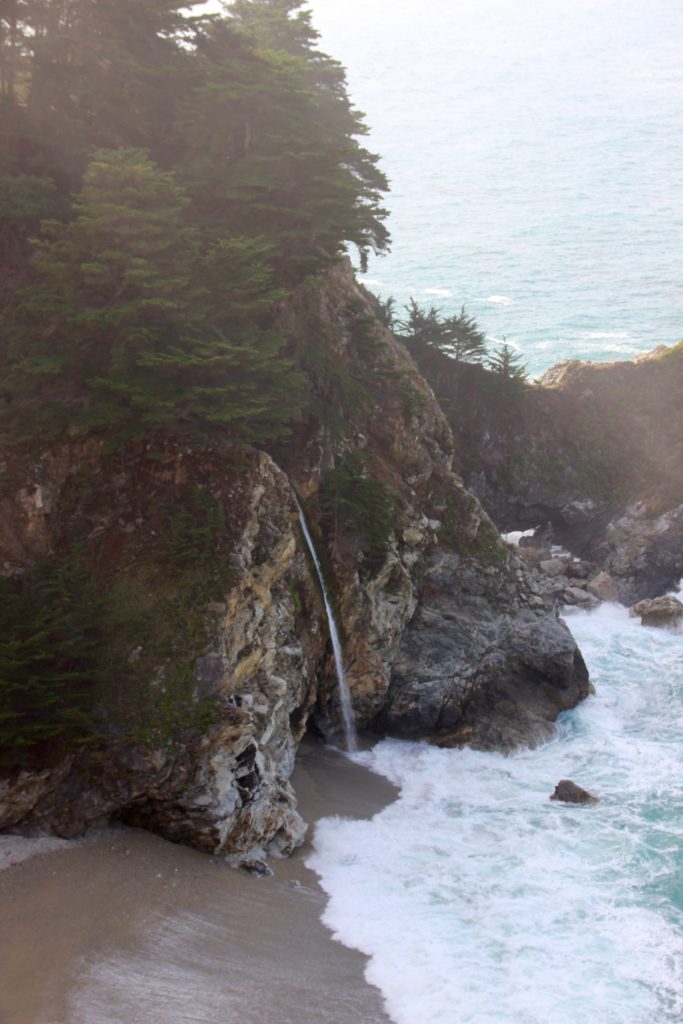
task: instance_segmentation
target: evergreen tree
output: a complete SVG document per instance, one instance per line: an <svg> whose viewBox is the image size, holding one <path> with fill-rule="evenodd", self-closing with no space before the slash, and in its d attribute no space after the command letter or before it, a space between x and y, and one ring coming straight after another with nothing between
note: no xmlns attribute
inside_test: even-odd
<svg viewBox="0 0 683 1024"><path fill-rule="evenodd" d="M441 347L443 351L457 362L481 362L485 357L487 350L486 336L480 329L475 319L467 315L463 305L459 314L443 319L443 326L444 341Z"/></svg>
<svg viewBox="0 0 683 1024"><path fill-rule="evenodd" d="M363 253L385 250L388 240L380 194L388 187L374 157L359 145L356 137L367 131L358 114L352 111L345 92L343 73L337 64L308 46L315 35L305 15L290 18L287 14L302 4L266 2L235 4L233 22L219 21L203 27L197 38L197 50L202 60L202 82L184 103L183 130L191 145L187 156L188 184L200 220L208 228L218 220L234 234L260 236L272 246L272 264L279 280L290 286L338 258L349 241Z"/></svg>
<svg viewBox="0 0 683 1024"><path fill-rule="evenodd" d="M76 190L91 151L96 147L143 146L160 158L171 146L177 101L191 83L191 53L180 42L189 29L183 9L195 7L200 0L185 2L174 0L6 0L14 16L0 16L6 40L0 46L3 92L6 101L5 138L16 162L11 171L51 176L67 190Z"/></svg>
<svg viewBox="0 0 683 1024"><path fill-rule="evenodd" d="M388 329L393 331L398 325L396 314L396 302L394 297L391 296L384 300L377 298L377 317Z"/></svg>
<svg viewBox="0 0 683 1024"><path fill-rule="evenodd" d="M233 0L229 7L229 15L257 39L260 46L265 49L284 52L297 57L309 58L320 35L313 27L310 12L302 9L304 5L303 0ZM320 60L330 61L321 54Z"/></svg>
<svg viewBox="0 0 683 1024"><path fill-rule="evenodd" d="M521 384L527 381L528 377L526 365L521 363L521 355L516 354L505 338L500 346L487 360L487 366L493 373L507 380Z"/></svg>
<svg viewBox="0 0 683 1024"><path fill-rule="evenodd" d="M47 431L103 429L118 440L160 428L209 434L216 427L229 425L236 436L254 439L280 432L291 415L297 380L288 362L278 356L283 339L261 328L258 319L279 295L270 285L268 269L257 261L253 244L238 240L217 242L203 254L197 232L183 223L187 200L169 172L160 171L141 150L100 151L86 172L83 189L75 204L75 217L70 223L47 222L44 239L37 244L38 281L27 290L24 327L15 344L12 412L21 416L30 408ZM223 310L216 297L232 286L239 292L240 302Z"/></svg>
<svg viewBox="0 0 683 1024"><path fill-rule="evenodd" d="M419 347L441 349L444 342L443 320L438 309L433 306L427 308L420 306L412 296L404 308L407 315L398 325L402 333L412 342Z"/></svg>
<svg viewBox="0 0 683 1024"><path fill-rule="evenodd" d="M444 318L439 309L433 306L424 309L412 297L405 308L407 316L399 325L410 341L421 349L434 349L448 356L457 362L481 362L486 354L486 341L484 333L480 330L475 319L467 315L463 305L459 314Z"/></svg>
<svg viewBox="0 0 683 1024"><path fill-rule="evenodd" d="M349 103L343 68L319 50L309 14L297 0L237 0L218 16L194 15L200 0L7 0L0 4L0 238L2 242L0 373L4 422L18 438L35 429L56 437L62 431L108 430L118 438L155 429L183 429L229 423L232 435L258 438L281 431L297 403L301 383L283 354L283 338L271 328L279 299L306 276L336 261L349 243L357 245L363 257L388 245L380 194L387 186L374 157L359 144L366 127ZM31 261L27 240L49 216Z"/></svg>

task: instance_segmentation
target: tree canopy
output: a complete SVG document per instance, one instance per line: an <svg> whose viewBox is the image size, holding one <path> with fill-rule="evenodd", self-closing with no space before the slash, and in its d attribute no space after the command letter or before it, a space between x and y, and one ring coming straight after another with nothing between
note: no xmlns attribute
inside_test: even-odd
<svg viewBox="0 0 683 1024"><path fill-rule="evenodd" d="M482 362L486 356L487 348L486 337L473 317L468 316L463 305L458 315L444 316L436 306L422 307L412 297L405 309L406 317L396 323L402 334L416 346L424 350L435 349L458 362Z"/></svg>
<svg viewBox="0 0 683 1024"><path fill-rule="evenodd" d="M387 185L374 156L361 145L366 126L348 101L343 68L319 50L310 15L297 0L236 0L219 15L198 15L194 0L10 0L0 7L0 237L6 242L0 287L3 420L20 436L22 419L35 432L106 430L111 437L126 437L161 428L210 434L220 426L236 438L253 440L283 433L302 396L300 379L285 355L285 339L273 327L279 300L307 276L336 261L351 243L365 257L388 247L381 197Z"/></svg>
<svg viewBox="0 0 683 1024"><path fill-rule="evenodd" d="M488 368L495 374L507 380L521 384L528 380L527 367L521 363L522 358L505 339L489 357L487 361Z"/></svg>

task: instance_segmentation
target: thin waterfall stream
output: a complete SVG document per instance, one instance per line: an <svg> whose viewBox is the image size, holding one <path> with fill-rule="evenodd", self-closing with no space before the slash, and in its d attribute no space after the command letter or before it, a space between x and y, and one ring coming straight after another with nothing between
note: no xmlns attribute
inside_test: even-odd
<svg viewBox="0 0 683 1024"><path fill-rule="evenodd" d="M343 656L339 634L334 614L328 592L322 567L302 508L299 504L299 516L303 534L316 570L323 598L333 650L334 660L344 731L347 752L355 752L358 748L355 721L350 693L344 669Z"/></svg>

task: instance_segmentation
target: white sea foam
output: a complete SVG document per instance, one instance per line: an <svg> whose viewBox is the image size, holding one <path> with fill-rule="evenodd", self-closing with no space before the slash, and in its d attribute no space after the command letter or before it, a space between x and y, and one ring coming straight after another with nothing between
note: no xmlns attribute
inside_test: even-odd
<svg viewBox="0 0 683 1024"><path fill-rule="evenodd" d="M494 305L509 306L513 304L512 298L502 295L490 295L485 301Z"/></svg>
<svg viewBox="0 0 683 1024"><path fill-rule="evenodd" d="M506 534L503 534L503 539L508 543L517 546L522 538L532 536L535 532L535 528L530 528L532 529L512 531Z"/></svg>
<svg viewBox="0 0 683 1024"><path fill-rule="evenodd" d="M601 340L618 339L623 340L632 337L628 331L594 331L592 332L584 332L582 336L590 340Z"/></svg>
<svg viewBox="0 0 683 1024"><path fill-rule="evenodd" d="M488 335L488 340L493 343L499 345L505 343L511 348L518 352L522 352L522 347L517 341L506 336L504 337L499 337L492 335Z"/></svg>
<svg viewBox="0 0 683 1024"><path fill-rule="evenodd" d="M432 296L440 297L445 298L450 298L454 295L450 289L440 288L425 288L423 290L424 294Z"/></svg>
<svg viewBox="0 0 683 1024"><path fill-rule="evenodd" d="M370 955L368 979L382 990L390 1016L401 1024L596 1024L679 1024L683 1013L683 896L677 876L683 831L679 810L683 796L682 698L683 642L679 635L641 627L622 607L603 605L593 613L573 612L569 620L587 658L598 693L561 721L559 738L543 748L508 757L472 751L439 750L423 744L385 741L361 759L400 785L400 799L369 822L325 820L317 826L311 863L330 897L324 919L339 940ZM599 795L601 803L588 807L551 803L548 798L559 779L569 777Z"/></svg>

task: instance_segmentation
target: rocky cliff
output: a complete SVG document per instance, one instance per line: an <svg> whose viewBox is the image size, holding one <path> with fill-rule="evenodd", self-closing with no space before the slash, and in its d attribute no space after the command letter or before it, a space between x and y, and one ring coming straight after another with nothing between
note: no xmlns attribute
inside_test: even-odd
<svg viewBox="0 0 683 1024"><path fill-rule="evenodd" d="M305 510L322 559L341 628L354 708L359 724L373 732L505 750L548 737L555 716L588 694L584 663L566 627L451 466L454 441L448 423L410 355L375 318L373 300L356 283L347 264L305 283L282 311L294 357L308 374L314 400L300 413L292 436L266 452L225 443L204 451L166 439L109 454L101 441L61 443L41 453L7 452L0 533L0 559L6 579L22 587L42 564L79 565L93 585L98 640L87 726L69 746L54 742L41 762L5 769L0 785L1 827L52 830L63 836L77 835L92 823L116 817L237 860L288 853L305 832L289 781L298 742L309 726L333 741L340 736L340 716L324 611L298 522L297 496Z"/></svg>
<svg viewBox="0 0 683 1024"><path fill-rule="evenodd" d="M553 539L613 576L625 604L664 592L683 577L683 406L679 398L683 389L683 351L678 347L659 350L640 361L597 364L570 361L552 369L538 383L519 387L502 382L479 366L458 365L439 353L414 353L448 416L456 441L455 462L471 491L477 495L498 526L505 531L549 526Z"/></svg>

